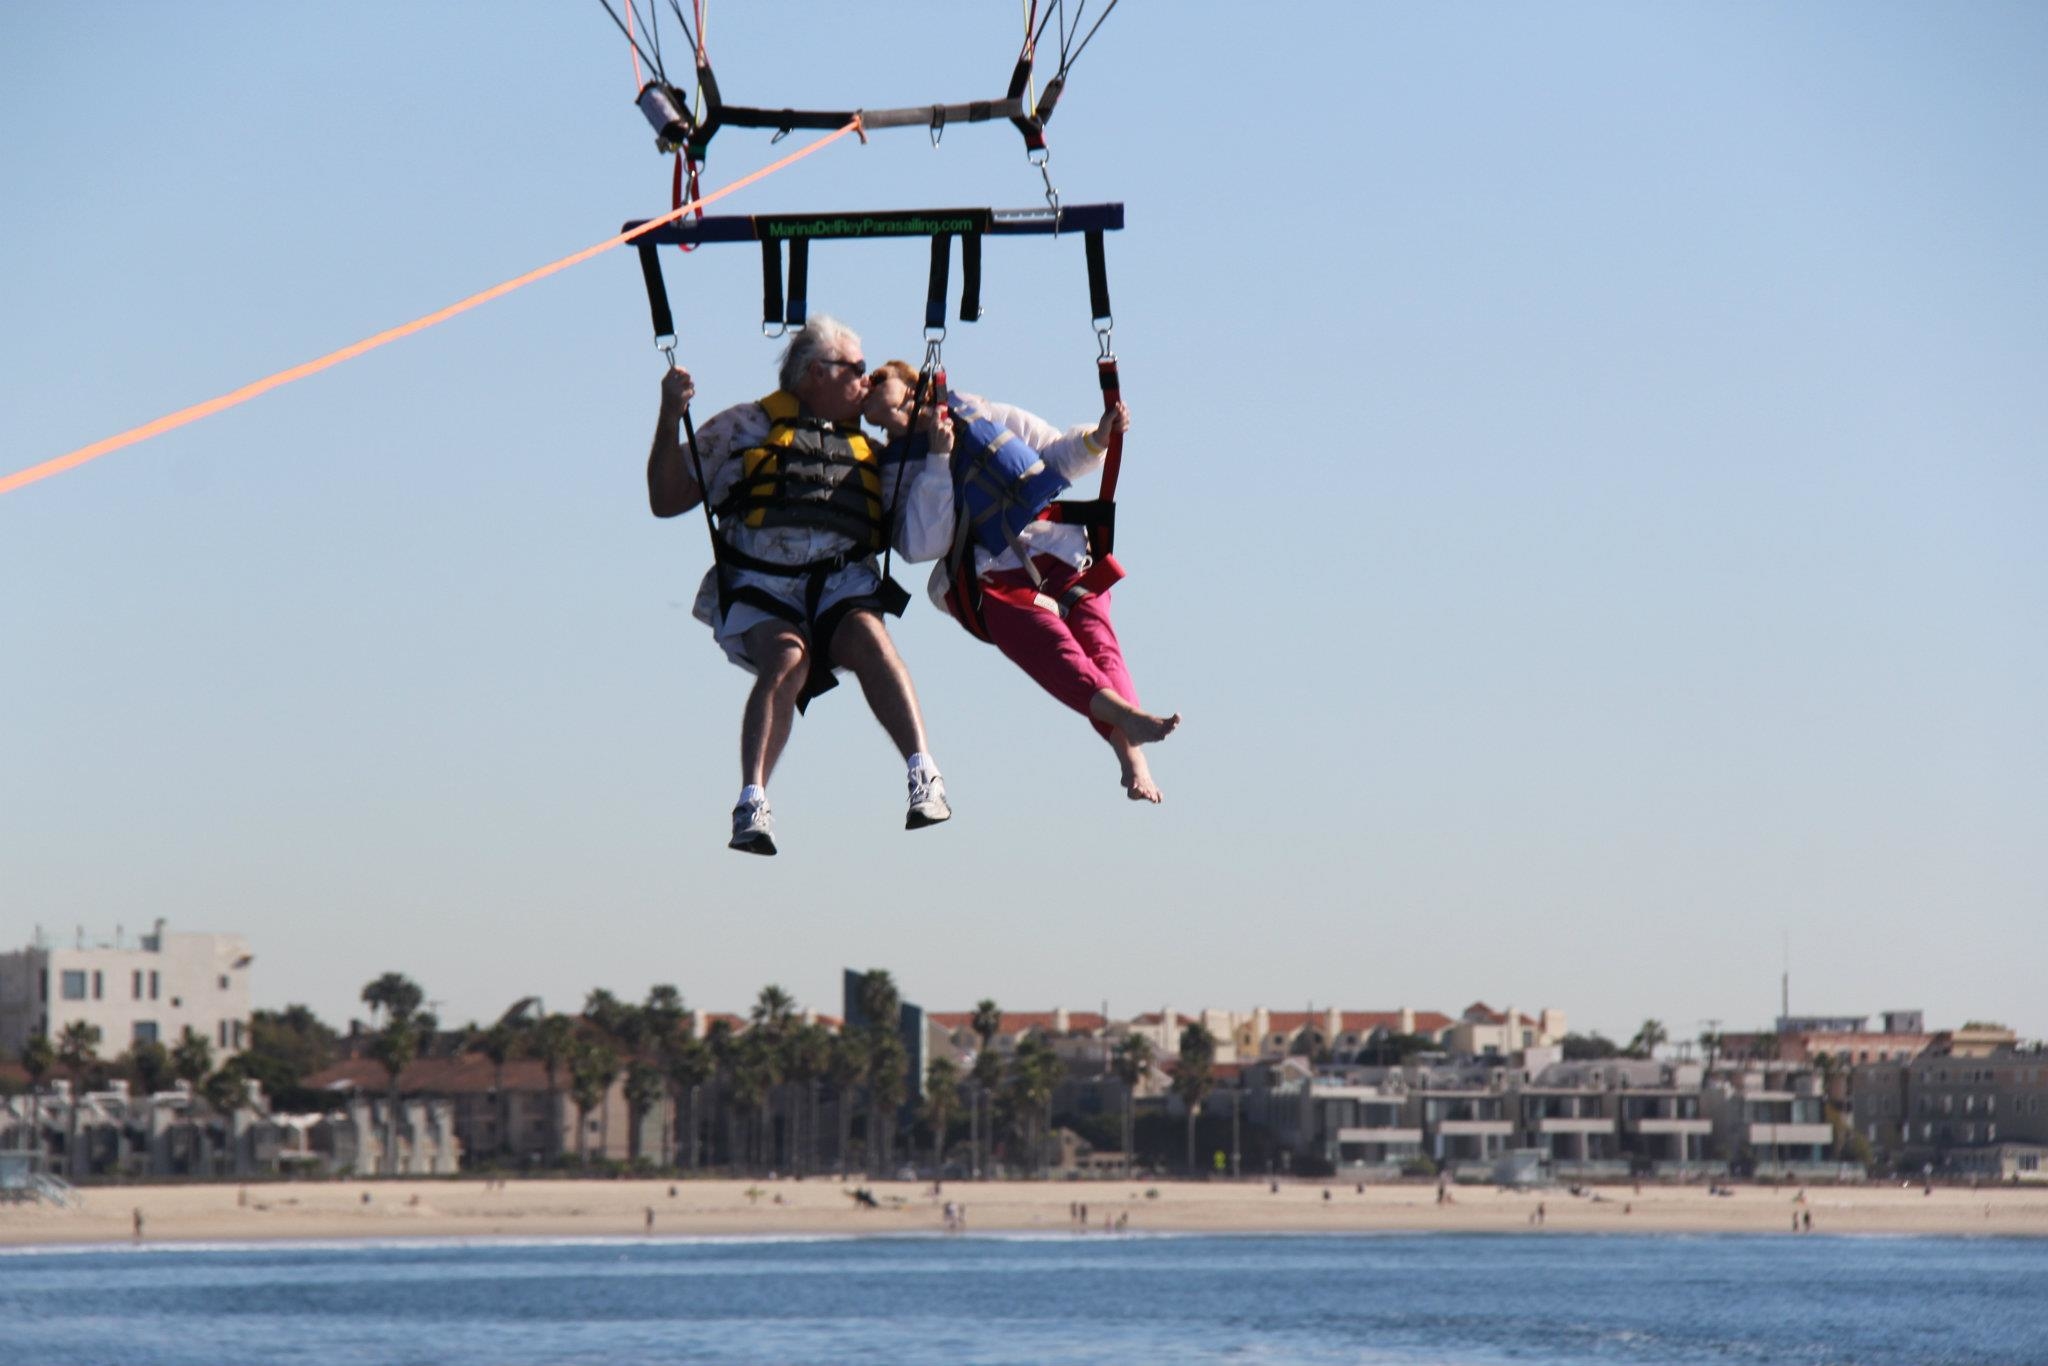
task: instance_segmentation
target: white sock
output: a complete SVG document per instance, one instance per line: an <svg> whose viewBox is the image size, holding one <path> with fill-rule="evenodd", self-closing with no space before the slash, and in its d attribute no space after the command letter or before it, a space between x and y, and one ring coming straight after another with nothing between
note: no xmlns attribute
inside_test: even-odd
<svg viewBox="0 0 2048 1366"><path fill-rule="evenodd" d="M765 788L758 785L749 784L743 787L739 799L739 805L745 805L755 802L767 802Z"/></svg>
<svg viewBox="0 0 2048 1366"><path fill-rule="evenodd" d="M907 761L908 771L913 774L924 771L934 774L938 774L938 768L928 755L919 752L910 755Z"/></svg>

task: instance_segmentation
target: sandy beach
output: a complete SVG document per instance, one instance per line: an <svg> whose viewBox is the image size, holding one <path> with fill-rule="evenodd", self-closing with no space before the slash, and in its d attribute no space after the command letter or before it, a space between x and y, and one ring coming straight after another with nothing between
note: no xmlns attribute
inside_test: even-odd
<svg viewBox="0 0 2048 1366"><path fill-rule="evenodd" d="M1547 1233L1791 1233L1794 1218L1810 1212L1813 1234L2048 1236L2048 1189L1857 1186L1799 1188L1741 1185L1722 1197L1697 1187L1627 1186L1511 1193L1484 1187L1454 1188L1440 1205L1433 1185L1355 1186L1336 1182L1282 1182L1276 1192L1263 1182L952 1182L936 1195L928 1184L824 1180L530 1181L494 1185L481 1180L107 1187L85 1189L82 1207L0 1206L0 1245L132 1242L138 1209L146 1242L421 1237L859 1235L941 1232L947 1201L964 1206L967 1232L1073 1232L1072 1203L1085 1202L1091 1235L1123 1217L1127 1231L1240 1233L1413 1231ZM852 1196L858 1186L871 1191L880 1208L863 1208Z"/></svg>

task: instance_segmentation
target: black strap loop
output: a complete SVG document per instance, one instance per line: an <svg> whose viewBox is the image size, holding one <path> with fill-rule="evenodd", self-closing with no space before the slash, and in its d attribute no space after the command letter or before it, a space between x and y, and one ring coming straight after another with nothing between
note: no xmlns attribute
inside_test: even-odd
<svg viewBox="0 0 2048 1366"><path fill-rule="evenodd" d="M931 261L925 321L925 328L943 331L945 324L950 252L952 238L950 234L938 234L931 238Z"/></svg>
<svg viewBox="0 0 2048 1366"><path fill-rule="evenodd" d="M658 345L664 338L673 340L676 334L663 274L655 245L644 241L638 244L638 252L649 304L654 334Z"/></svg>
<svg viewBox="0 0 2048 1366"><path fill-rule="evenodd" d="M763 284L763 328L779 326L783 323L784 305L782 286L782 268L781 245L778 239L766 238L761 241Z"/></svg>
<svg viewBox="0 0 2048 1366"><path fill-rule="evenodd" d="M981 315L982 234L978 233L966 233L961 236L963 284L959 316L962 322L977 321Z"/></svg>
<svg viewBox="0 0 2048 1366"><path fill-rule="evenodd" d="M1099 230L1090 230L1085 235L1085 241L1091 312L1091 319L1099 321L1113 317L1106 277L1106 266L1103 233Z"/></svg>
<svg viewBox="0 0 2048 1366"><path fill-rule="evenodd" d="M798 237L790 241L788 297L784 318L786 325L792 328L800 328L806 323L807 310L808 239Z"/></svg>

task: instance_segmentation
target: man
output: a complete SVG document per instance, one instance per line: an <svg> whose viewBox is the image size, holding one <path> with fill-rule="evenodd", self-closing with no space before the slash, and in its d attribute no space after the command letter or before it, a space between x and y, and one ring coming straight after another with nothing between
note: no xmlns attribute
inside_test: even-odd
<svg viewBox="0 0 2048 1366"><path fill-rule="evenodd" d="M743 714L741 741L742 792L734 810L730 848L768 856L777 852L766 784L788 739L796 712L808 698L834 685L832 670L849 669L908 766L908 830L947 821L951 814L940 773L930 758L912 682L881 620L887 589L873 558L890 540L896 478L858 430L869 385L859 337L842 323L820 315L793 336L781 358L777 393L715 414L696 434L696 454L717 520L716 562L701 586L695 609L731 660L757 675ZM648 464L649 504L656 517L672 517L697 507L706 494L678 428L695 390L688 372L676 367L663 380L660 414Z"/></svg>

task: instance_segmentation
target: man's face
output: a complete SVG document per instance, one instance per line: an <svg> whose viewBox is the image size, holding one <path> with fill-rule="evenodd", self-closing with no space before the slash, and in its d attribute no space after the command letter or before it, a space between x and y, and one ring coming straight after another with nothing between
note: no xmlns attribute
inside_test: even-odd
<svg viewBox="0 0 2048 1366"><path fill-rule="evenodd" d="M866 420L893 438L900 438L908 432L912 416L912 390L900 377L892 373L884 373L872 379L864 410Z"/></svg>
<svg viewBox="0 0 2048 1366"><path fill-rule="evenodd" d="M860 417L869 387L864 360L857 342L843 339L827 346L822 353L811 361L797 390L797 398L810 413L831 422L850 422Z"/></svg>

